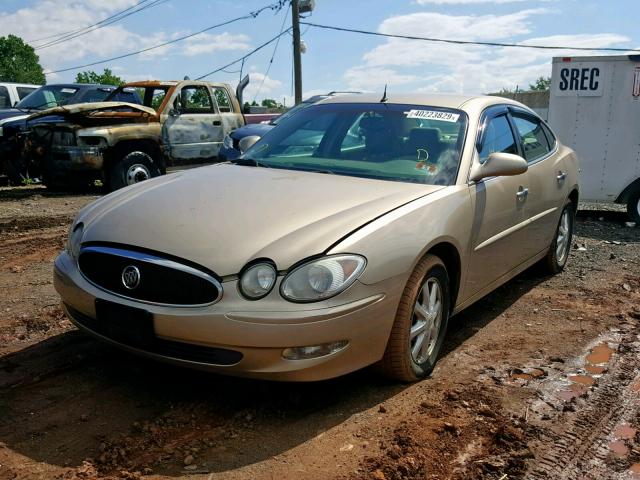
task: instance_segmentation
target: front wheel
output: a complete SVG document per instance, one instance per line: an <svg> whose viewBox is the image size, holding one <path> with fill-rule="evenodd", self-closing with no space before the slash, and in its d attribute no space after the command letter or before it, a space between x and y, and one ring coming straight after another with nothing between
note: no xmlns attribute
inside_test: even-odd
<svg viewBox="0 0 640 480"><path fill-rule="evenodd" d="M416 381L429 375L434 368L443 343L449 318L450 302L449 276L444 263L435 255L426 255L415 268L408 281L401 298L384 356L379 365L381 372L392 379L407 382Z"/></svg>
<svg viewBox="0 0 640 480"><path fill-rule="evenodd" d="M569 256L572 239L575 215L575 210L572 202L567 202L562 211L554 237L543 263L545 269L548 273L555 274L560 273L564 268L567 262Z"/></svg>
<svg viewBox="0 0 640 480"><path fill-rule="evenodd" d="M147 180L154 177L161 175L160 170L149 154L141 151L134 151L124 155L121 160L114 164L111 168L109 174L109 186L112 191Z"/></svg>
<svg viewBox="0 0 640 480"><path fill-rule="evenodd" d="M640 226L640 188L637 188L635 192L630 195L627 205L627 211L630 221L634 222Z"/></svg>

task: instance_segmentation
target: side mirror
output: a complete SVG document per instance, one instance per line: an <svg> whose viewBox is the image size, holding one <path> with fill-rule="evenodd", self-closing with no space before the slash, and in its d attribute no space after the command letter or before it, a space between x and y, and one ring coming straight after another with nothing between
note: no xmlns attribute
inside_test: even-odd
<svg viewBox="0 0 640 480"><path fill-rule="evenodd" d="M239 142L239 146L241 154L245 152L261 139L261 137L256 135L253 135L242 138Z"/></svg>
<svg viewBox="0 0 640 480"><path fill-rule="evenodd" d="M484 178L498 176L513 176L525 173L528 169L528 165L525 159L518 155L500 152L491 153L483 164L474 164L471 171L470 180L476 182Z"/></svg>

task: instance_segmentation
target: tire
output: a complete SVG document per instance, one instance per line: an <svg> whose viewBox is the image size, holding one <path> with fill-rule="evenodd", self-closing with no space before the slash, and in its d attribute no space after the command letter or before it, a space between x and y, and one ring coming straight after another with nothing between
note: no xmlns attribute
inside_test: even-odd
<svg viewBox="0 0 640 480"><path fill-rule="evenodd" d="M627 211L630 222L635 222L637 226L640 226L640 188L636 189L630 196L627 205Z"/></svg>
<svg viewBox="0 0 640 480"><path fill-rule="evenodd" d="M565 205L562 211L555 234L546 256L541 264L546 273L555 274L562 272L567 262L571 249L573 232L575 217L575 207L573 203L569 201Z"/></svg>
<svg viewBox="0 0 640 480"><path fill-rule="evenodd" d="M25 165L21 158L10 158L5 160L5 167L7 175L12 185L18 186L23 185L24 181L27 177L27 170Z"/></svg>
<svg viewBox="0 0 640 480"><path fill-rule="evenodd" d="M450 311L450 299L449 276L445 265L438 257L428 254L417 265L409 278L402 295L384 355L378 366L381 373L394 380L405 382L414 382L429 375L434 368L445 337ZM433 286L437 284L439 295L439 306L434 310L436 316L431 318L433 327L430 337L426 337L428 328L412 338L411 330L418 330L421 321L423 326L431 324L428 316L418 313L417 304L429 303L424 296L425 290L433 293ZM422 335L424 349L416 354L416 347ZM423 311L428 313L429 309L423 307Z"/></svg>
<svg viewBox="0 0 640 480"><path fill-rule="evenodd" d="M142 151L132 151L123 155L120 160L113 164L108 173L108 189L112 191L129 186L154 177L160 176L161 172L151 155Z"/></svg>

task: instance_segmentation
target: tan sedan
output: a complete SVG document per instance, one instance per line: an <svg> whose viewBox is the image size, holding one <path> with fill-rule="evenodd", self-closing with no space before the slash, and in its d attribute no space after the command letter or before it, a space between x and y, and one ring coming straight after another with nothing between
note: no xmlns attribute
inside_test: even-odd
<svg viewBox="0 0 640 480"><path fill-rule="evenodd" d="M237 160L146 181L106 196L83 209L71 227L68 245L55 262L55 286L72 321L83 330L133 352L187 366L231 374L283 380L316 380L334 377L374 364L385 374L402 381L414 381L431 373L442 345L449 318L539 260L553 273L561 272L568 258L578 194L578 165L574 152L560 143L545 123L525 106L502 98L462 96L356 96L330 98L292 116L252 146Z"/></svg>

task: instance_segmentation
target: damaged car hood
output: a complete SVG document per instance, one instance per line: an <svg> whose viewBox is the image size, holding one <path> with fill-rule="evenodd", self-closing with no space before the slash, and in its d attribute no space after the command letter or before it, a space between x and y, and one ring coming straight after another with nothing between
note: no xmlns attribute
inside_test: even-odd
<svg viewBox="0 0 640 480"><path fill-rule="evenodd" d="M60 106L41 111L29 116L29 120L45 116L54 115L60 115L64 116L81 114L88 115L95 113L107 111L116 111L129 110L150 116L154 116L158 113L152 108L137 104L125 102L96 102L92 103L83 103Z"/></svg>
<svg viewBox="0 0 640 480"><path fill-rule="evenodd" d="M222 276L235 275L250 259L265 258L273 260L280 271L313 254L320 254L337 241L368 222L406 203L446 187L369 179L280 169L218 164L153 179L103 197L81 211L76 221L85 223L82 244L93 242L107 242L143 248L185 259L203 266Z"/></svg>

